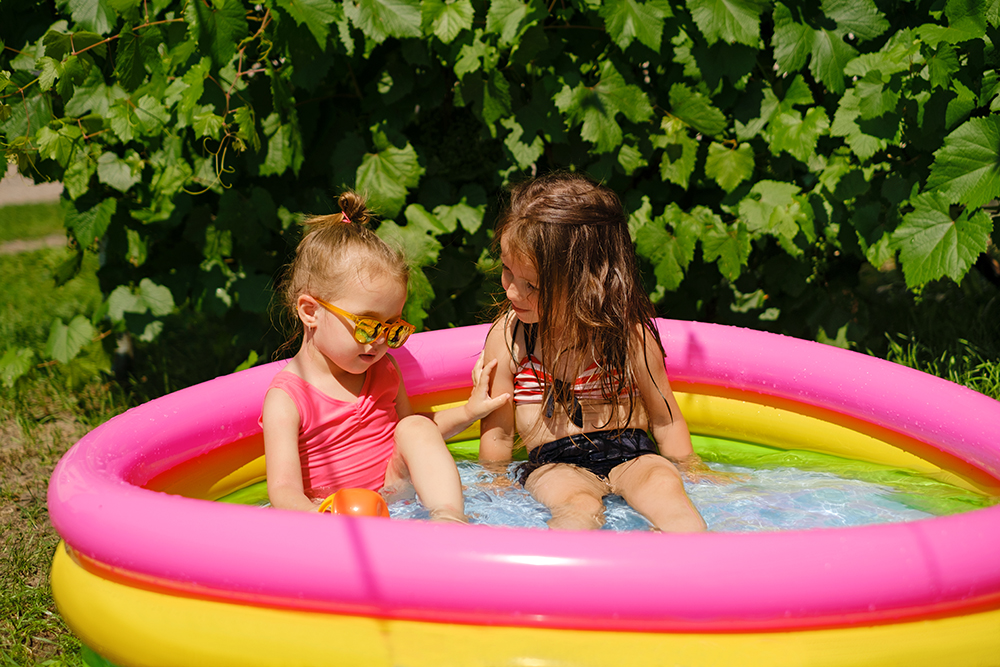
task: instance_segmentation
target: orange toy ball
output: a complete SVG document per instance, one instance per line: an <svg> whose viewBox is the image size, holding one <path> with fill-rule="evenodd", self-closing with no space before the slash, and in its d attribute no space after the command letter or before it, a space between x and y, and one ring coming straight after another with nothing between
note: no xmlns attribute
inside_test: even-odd
<svg viewBox="0 0 1000 667"><path fill-rule="evenodd" d="M358 516L383 517L388 518L390 514L385 500L377 492L362 488L347 488L339 491L326 498L319 508L319 512L330 512L336 514Z"/></svg>

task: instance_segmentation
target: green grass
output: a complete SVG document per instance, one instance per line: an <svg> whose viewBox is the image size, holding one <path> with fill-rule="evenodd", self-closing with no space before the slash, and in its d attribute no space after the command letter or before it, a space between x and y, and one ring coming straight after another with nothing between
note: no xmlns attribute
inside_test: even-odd
<svg viewBox="0 0 1000 667"><path fill-rule="evenodd" d="M35 204L11 205L0 208L0 244L13 240L41 238L53 234L61 234L66 231L63 224L64 212L58 203L37 203Z"/></svg>
<svg viewBox="0 0 1000 667"><path fill-rule="evenodd" d="M48 520L46 497L48 480L57 461L71 445L89 430L124 410L128 404L123 394L110 385L94 382L82 387L68 380L59 368L47 367L0 398L0 431L3 435L0 451L0 532L3 536L0 553L0 666L37 664L80 665L80 643L65 626L54 605L49 586L49 569L59 538Z"/></svg>
<svg viewBox="0 0 1000 667"><path fill-rule="evenodd" d="M57 461L67 449L90 429L129 407L125 393L102 378L101 370L107 367L107 356L100 342L91 343L80 358L64 366L41 365L27 378L0 392L0 534L0 667L40 663L79 665L79 642L65 626L55 608L49 588L49 567L59 538L49 523L46 502L47 481ZM53 271L69 254L63 247L0 256L0 279L5 297L0 315L0 338L6 346L29 346L38 350L44 346L52 321L57 317L67 321L78 313L90 313L102 301L96 277L97 261L93 256L85 260L81 274L61 287L54 287ZM34 229L45 235L53 231L50 226L40 225ZM36 207L10 207L3 209L5 224L7 210Z"/></svg>
<svg viewBox="0 0 1000 667"><path fill-rule="evenodd" d="M886 294L878 305L881 310L883 345L872 353L897 363L953 381L1000 400L1000 288L974 269L966 276L961 285L945 282L931 284L915 297L897 290L895 294Z"/></svg>
<svg viewBox="0 0 1000 667"><path fill-rule="evenodd" d="M102 300L96 276L98 265L97 257L89 253L85 255L80 274L60 287L55 285L54 275L57 267L71 256L71 251L64 248L38 250L0 257L0 285L3 285L4 297L0 320L0 340L7 346L16 345L40 348L45 344L53 321L58 317L66 323L76 315L92 313Z"/></svg>

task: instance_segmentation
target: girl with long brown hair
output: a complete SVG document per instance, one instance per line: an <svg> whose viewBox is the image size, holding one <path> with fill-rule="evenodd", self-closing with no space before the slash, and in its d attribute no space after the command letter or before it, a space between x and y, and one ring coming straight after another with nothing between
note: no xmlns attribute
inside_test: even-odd
<svg viewBox="0 0 1000 667"><path fill-rule="evenodd" d="M484 463L510 461L517 436L529 454L519 473L525 488L552 512L550 528L595 529L604 524L603 496L619 494L659 530L679 532L705 531L706 524L686 494L679 469L698 461L693 451L689 431L669 385L659 335L653 323L654 309L639 280L637 263L623 208L616 193L581 174L555 173L512 187L508 206L497 222L494 240L503 265L502 282L508 304L487 337L483 357L488 369L497 360L492 394L510 393L515 399L482 419L480 458Z"/></svg>

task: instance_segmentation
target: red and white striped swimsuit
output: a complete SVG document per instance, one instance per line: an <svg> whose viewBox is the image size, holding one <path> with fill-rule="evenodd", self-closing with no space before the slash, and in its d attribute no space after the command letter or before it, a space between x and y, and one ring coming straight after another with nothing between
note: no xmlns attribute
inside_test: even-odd
<svg viewBox="0 0 1000 667"><path fill-rule="evenodd" d="M514 402L523 404L542 403L545 386L554 382L553 377L547 372L542 364L533 354L529 354L518 366L514 379ZM599 402L604 400L600 381L599 366L595 363L591 363L573 383L573 393L579 401Z"/></svg>

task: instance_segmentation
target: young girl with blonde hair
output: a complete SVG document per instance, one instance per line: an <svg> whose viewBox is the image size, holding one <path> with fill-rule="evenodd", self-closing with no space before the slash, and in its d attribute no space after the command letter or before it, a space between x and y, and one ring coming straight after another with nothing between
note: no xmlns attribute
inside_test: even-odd
<svg viewBox="0 0 1000 667"><path fill-rule="evenodd" d="M654 309L639 281L637 264L623 206L613 191L580 174L556 173L512 187L508 206L497 222L494 239L503 265L501 281L509 304L488 335L482 358L490 371L497 362L492 392L511 394L514 399L483 419L480 457L485 463L510 461L516 435L528 451L528 460L521 468L521 481L532 496L551 510L550 528L597 529L604 523L603 496L619 494L658 530L681 532L703 531L706 524L684 491L680 470L696 463L688 428L671 390L665 370L663 349L653 321Z"/></svg>
<svg viewBox="0 0 1000 667"><path fill-rule="evenodd" d="M488 367L465 405L428 415L414 415L396 362L387 352L402 345L415 328L401 318L407 294L408 268L402 255L390 248L368 227L369 213L362 198L348 191L339 198L341 213L306 220L309 230L300 243L284 279L283 296L287 310L302 325L302 345L290 362L276 375L264 399L262 414L268 494L274 508L315 511L325 496L344 488L396 491L411 484L433 520L466 522L459 473L444 440L511 399L508 394L490 398L487 388L492 367Z"/></svg>

